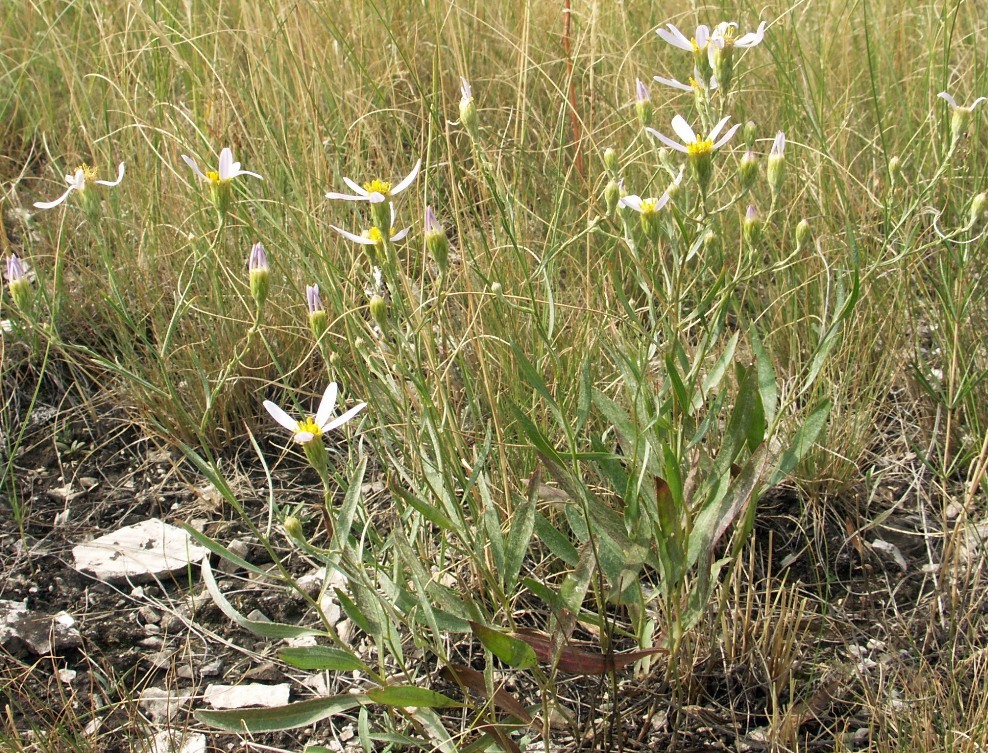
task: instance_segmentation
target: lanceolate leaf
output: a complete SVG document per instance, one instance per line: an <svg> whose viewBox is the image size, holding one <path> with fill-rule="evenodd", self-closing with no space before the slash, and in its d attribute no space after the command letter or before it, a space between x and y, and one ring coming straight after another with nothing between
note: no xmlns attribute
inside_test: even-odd
<svg viewBox="0 0 988 753"><path fill-rule="evenodd" d="M560 671L570 674L587 675L601 675L619 670L645 657L660 653L668 653L668 649L657 647L616 654L605 654L587 649L566 645L560 651L557 666ZM531 646L539 660L544 663L551 663L553 659L552 642L550 636L536 631L520 630L513 635Z"/></svg>
<svg viewBox="0 0 988 753"><path fill-rule="evenodd" d="M476 622L470 621L473 632L487 649L507 665L519 669L527 669L536 665L537 661L536 655L532 649L526 642Z"/></svg>
<svg viewBox="0 0 988 753"><path fill-rule="evenodd" d="M366 695L370 700L387 706L399 708L417 707L426 708L449 708L462 706L462 704L438 692L416 686L387 686L368 691Z"/></svg>
<svg viewBox="0 0 988 753"><path fill-rule="evenodd" d="M368 698L363 695L343 694L326 698L312 699L274 708L240 709L217 711L200 710L195 713L196 719L211 726L231 732L246 732L256 733L285 730L308 726L322 720L368 702Z"/></svg>

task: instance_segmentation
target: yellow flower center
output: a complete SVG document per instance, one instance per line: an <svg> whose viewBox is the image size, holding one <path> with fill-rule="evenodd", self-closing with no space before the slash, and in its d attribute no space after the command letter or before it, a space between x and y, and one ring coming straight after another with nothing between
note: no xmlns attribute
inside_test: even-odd
<svg viewBox="0 0 988 753"><path fill-rule="evenodd" d="M691 41L693 48L694 53L699 53L705 50L707 46L705 43L703 47L700 47L695 37L692 37Z"/></svg>
<svg viewBox="0 0 988 753"><path fill-rule="evenodd" d="M383 243L383 235L379 228L375 227L370 228L362 233L364 237L377 243Z"/></svg>
<svg viewBox="0 0 988 753"><path fill-rule="evenodd" d="M313 435L314 438L321 436L322 432L314 417L310 417L306 419L298 422L298 427L296 433L308 432Z"/></svg>
<svg viewBox="0 0 988 753"><path fill-rule="evenodd" d="M653 198L649 198L641 200L640 206L641 214L646 215L650 215L656 213L657 209L657 200Z"/></svg>
<svg viewBox="0 0 988 753"><path fill-rule="evenodd" d="M694 158L705 156L712 153L714 142L710 139L698 139L692 143L686 145L688 156Z"/></svg>
<svg viewBox="0 0 988 753"><path fill-rule="evenodd" d="M84 178L86 184L96 180L98 176L97 170L86 163L82 163L81 165L77 166L73 173L83 170Z"/></svg>
<svg viewBox="0 0 988 753"><path fill-rule="evenodd" d="M391 188L392 187L390 182L383 181L376 179L363 184L363 188L369 193L379 193L385 196L389 196Z"/></svg>
<svg viewBox="0 0 988 753"><path fill-rule="evenodd" d="M218 185L222 183L218 171L210 170L205 173L207 178L211 184Z"/></svg>

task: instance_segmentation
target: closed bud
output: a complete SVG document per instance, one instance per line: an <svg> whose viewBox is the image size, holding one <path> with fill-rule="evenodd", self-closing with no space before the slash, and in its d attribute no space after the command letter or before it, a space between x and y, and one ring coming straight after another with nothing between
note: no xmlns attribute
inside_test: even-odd
<svg viewBox="0 0 988 753"><path fill-rule="evenodd" d="M461 78L461 98L459 106L460 121L472 140L477 140L479 133L479 118L472 94L472 89L470 84L465 78Z"/></svg>
<svg viewBox="0 0 988 753"><path fill-rule="evenodd" d="M711 229L706 231L703 238L703 245L704 255L711 258L720 252L721 248L720 238L715 231Z"/></svg>
<svg viewBox="0 0 988 753"><path fill-rule="evenodd" d="M269 269L265 249L261 243L256 243L251 250L249 260L249 281L250 291L257 307L261 309L266 299L270 288Z"/></svg>
<svg viewBox="0 0 988 753"><path fill-rule="evenodd" d="M898 156L894 156L889 160L888 167L892 188L896 187L901 182L902 174L902 164L901 160Z"/></svg>
<svg viewBox="0 0 988 753"><path fill-rule="evenodd" d="M746 191L751 189L758 177L758 170L757 157L753 151L746 151L741 160L739 168L742 189Z"/></svg>
<svg viewBox="0 0 988 753"><path fill-rule="evenodd" d="M294 541L304 541L304 533L300 521L293 516L286 516L283 522L283 525L285 532L290 539Z"/></svg>
<svg viewBox="0 0 988 753"><path fill-rule="evenodd" d="M603 194L606 206L606 212L608 217L612 216L617 208L621 193L621 186L619 182L612 179L605 186Z"/></svg>
<svg viewBox="0 0 988 753"><path fill-rule="evenodd" d="M604 151L603 158L605 167L612 177L616 177L618 169L618 155L616 149L609 147Z"/></svg>
<svg viewBox="0 0 988 753"><path fill-rule="evenodd" d="M654 109L649 90L645 84L638 78L636 81L636 112L640 122L643 127L651 126Z"/></svg>
<svg viewBox="0 0 988 753"><path fill-rule="evenodd" d="M493 294L499 298L503 298L503 289L501 283L496 281L490 284L490 289Z"/></svg>
<svg viewBox="0 0 988 753"><path fill-rule="evenodd" d="M749 205L742 227L744 239L751 247L757 246L760 240L762 229L762 221L753 205Z"/></svg>
<svg viewBox="0 0 988 753"><path fill-rule="evenodd" d="M387 326L387 304L384 298L380 294L375 294L370 297L368 304L371 314L375 321L382 330Z"/></svg>
<svg viewBox="0 0 988 753"><path fill-rule="evenodd" d="M431 207L427 205L425 213L424 234L426 247L438 266L441 273L445 274L448 268L448 254L449 244L447 236Z"/></svg>
<svg viewBox="0 0 988 753"><path fill-rule="evenodd" d="M328 316L323 306L319 292L319 285L311 285L306 287L306 295L310 328L317 342L319 342L326 331L328 324Z"/></svg>
<svg viewBox="0 0 988 753"><path fill-rule="evenodd" d="M776 136L767 161L767 178L771 194L773 201L777 198L780 192L784 176L785 155L784 157L786 142L785 133L779 131Z"/></svg>
<svg viewBox="0 0 988 753"><path fill-rule="evenodd" d="M971 109L963 107L955 107L952 112L951 123L952 149L967 136L972 113Z"/></svg>
<svg viewBox="0 0 988 753"><path fill-rule="evenodd" d="M810 241L810 226L807 220L804 217L797 225L795 234L796 238L797 249L803 249Z"/></svg>
<svg viewBox="0 0 988 753"><path fill-rule="evenodd" d="M976 195L972 200L970 210L969 225L972 229L980 227L988 217L985 210L988 210L988 194L983 192Z"/></svg>
<svg viewBox="0 0 988 753"><path fill-rule="evenodd" d="M8 289L15 304L22 313L29 313L33 300L33 291L22 262L14 253L7 258L7 273Z"/></svg>
<svg viewBox="0 0 988 753"><path fill-rule="evenodd" d="M744 125L743 132L743 136L747 151L753 151L757 135L757 129L755 124L753 121L749 121Z"/></svg>

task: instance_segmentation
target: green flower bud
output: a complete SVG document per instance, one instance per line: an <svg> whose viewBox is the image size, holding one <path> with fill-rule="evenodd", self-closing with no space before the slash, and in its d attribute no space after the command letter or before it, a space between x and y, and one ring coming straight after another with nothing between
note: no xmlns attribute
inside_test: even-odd
<svg viewBox="0 0 988 753"><path fill-rule="evenodd" d="M440 273L445 274L448 268L448 254L449 244L447 236L431 207L427 206L425 211L424 230L425 246L439 267Z"/></svg>
<svg viewBox="0 0 988 753"><path fill-rule="evenodd" d="M759 216L754 206L749 204L742 227L743 236L748 245L751 247L757 246L761 238L763 222Z"/></svg>
<svg viewBox="0 0 988 753"><path fill-rule="evenodd" d="M780 131L776 136L767 161L767 178L769 185L770 191L773 201L777 198L780 192L784 176L785 157L784 156L786 141L785 134Z"/></svg>
<svg viewBox="0 0 988 753"><path fill-rule="evenodd" d="M310 328L315 338L316 342L319 342L326 331L328 326L328 315L323 306L319 292L319 285L311 285L306 287L306 295Z"/></svg>
<svg viewBox="0 0 988 753"><path fill-rule="evenodd" d="M901 160L898 156L894 156L889 160L888 167L892 188L896 187L901 182L902 174L902 164Z"/></svg>
<svg viewBox="0 0 988 753"><path fill-rule="evenodd" d="M757 135L757 127L753 121L749 121L744 125L743 132L743 137L747 151L753 151Z"/></svg>
<svg viewBox="0 0 988 753"><path fill-rule="evenodd" d="M603 158L605 167L612 177L616 177L618 168L618 154L614 148L609 147L604 151Z"/></svg>
<svg viewBox="0 0 988 753"><path fill-rule="evenodd" d="M460 121L471 139L475 141L479 138L479 119L477 111L472 95L472 89L468 81L464 77L461 80L461 98L459 106Z"/></svg>
<svg viewBox="0 0 988 753"><path fill-rule="evenodd" d="M988 214L985 213L988 208L988 194L983 192L978 194L972 199L969 218L969 225L972 229L977 228L988 218Z"/></svg>
<svg viewBox="0 0 988 753"><path fill-rule="evenodd" d="M612 179L605 186L603 194L606 207L606 212L608 217L612 216L617 208L621 193L621 187L619 182Z"/></svg>
<svg viewBox="0 0 988 753"><path fill-rule="evenodd" d="M370 297L368 304L372 317L382 330L387 326L387 304L383 297L379 294L375 294Z"/></svg>
<svg viewBox="0 0 988 753"><path fill-rule="evenodd" d="M810 241L810 226L807 220L804 217L797 225L795 234L797 249L803 249Z"/></svg>
<svg viewBox="0 0 988 753"><path fill-rule="evenodd" d="M20 311L25 314L30 312L33 302L33 291L22 262L14 253L7 258L7 271L8 289L15 304Z"/></svg>
<svg viewBox="0 0 988 753"><path fill-rule="evenodd" d="M652 118L654 110L649 90L646 86L640 79L636 79L636 112L640 122L643 127L649 127L652 122Z"/></svg>
<svg viewBox="0 0 988 753"><path fill-rule="evenodd" d="M249 282L251 294L258 309L263 306L270 288L269 269L265 249L261 243L256 243L251 250L249 260Z"/></svg>
<svg viewBox="0 0 988 753"><path fill-rule="evenodd" d="M304 533L300 521L296 518L292 516L286 516L283 522L283 526L286 534L291 540L304 542L305 540Z"/></svg>
<svg viewBox="0 0 988 753"><path fill-rule="evenodd" d="M757 158L754 152L748 150L741 159L739 169L742 189L746 191L751 189L758 177L758 169Z"/></svg>

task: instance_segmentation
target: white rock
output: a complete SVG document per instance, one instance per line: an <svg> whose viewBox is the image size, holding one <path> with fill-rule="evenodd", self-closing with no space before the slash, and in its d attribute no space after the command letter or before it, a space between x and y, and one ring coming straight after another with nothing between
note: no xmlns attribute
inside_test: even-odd
<svg viewBox="0 0 988 753"><path fill-rule="evenodd" d="M39 655L46 655L63 649L81 646L81 637L75 626L75 620L65 611L52 616L28 610L25 601L0 600L0 645L15 653L26 651Z"/></svg>
<svg viewBox="0 0 988 753"><path fill-rule="evenodd" d="M188 567L190 563L198 563L209 554L207 549L195 543L187 532L158 519L150 519L125 528L72 548L76 569L90 573L102 581L151 579Z"/></svg>
<svg viewBox="0 0 988 753"><path fill-rule="evenodd" d="M252 683L234 686L215 684L207 686L203 698L213 709L232 709L253 706L273 707L287 705L289 700L290 688L288 683L272 685Z"/></svg>
<svg viewBox="0 0 988 753"><path fill-rule="evenodd" d="M183 704L189 701L192 696L171 693L161 688L149 687L140 692L138 703L155 722L166 723L172 720L178 713Z"/></svg>
<svg viewBox="0 0 988 753"><path fill-rule="evenodd" d="M206 753L206 738L204 734L185 731L175 731L165 730L155 735L148 743L147 753Z"/></svg>

